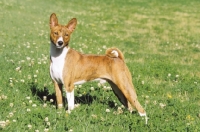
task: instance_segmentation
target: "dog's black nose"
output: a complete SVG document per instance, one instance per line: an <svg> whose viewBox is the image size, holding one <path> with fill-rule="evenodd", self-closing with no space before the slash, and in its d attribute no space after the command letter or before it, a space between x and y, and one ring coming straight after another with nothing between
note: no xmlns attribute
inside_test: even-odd
<svg viewBox="0 0 200 132"><path fill-rule="evenodd" d="M63 41L58 41L58 45L61 46L63 43Z"/></svg>

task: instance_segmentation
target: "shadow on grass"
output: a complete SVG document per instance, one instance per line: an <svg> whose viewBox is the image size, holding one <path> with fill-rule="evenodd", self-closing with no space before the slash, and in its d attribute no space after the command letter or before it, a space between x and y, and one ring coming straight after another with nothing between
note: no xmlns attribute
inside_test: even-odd
<svg viewBox="0 0 200 132"><path fill-rule="evenodd" d="M54 100L51 104L58 106L57 105L56 101L56 97L55 93L49 94L49 91L47 87L44 87L42 91L42 89L38 89L37 84L33 83L30 83L29 85L33 96L36 96L42 103L44 102L43 97L46 96L46 101L51 102L50 100L52 99ZM96 101L96 96L93 96L88 93L86 94L85 94L79 97L75 96L75 103L86 104L90 105L95 99ZM64 96L63 97L64 106L66 106L66 100Z"/></svg>

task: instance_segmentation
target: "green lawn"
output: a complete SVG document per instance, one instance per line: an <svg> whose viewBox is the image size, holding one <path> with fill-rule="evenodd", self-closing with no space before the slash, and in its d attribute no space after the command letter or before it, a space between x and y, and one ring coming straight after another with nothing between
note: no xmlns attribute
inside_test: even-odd
<svg viewBox="0 0 200 132"><path fill-rule="evenodd" d="M200 21L200 0L132 0L124 1L120 0L104 1L89 0L91 1L75 0L70 2L65 0L56 1L52 0L28 0L24 1L16 0L1 0L0 3L0 109L0 131L11 132L22 132L26 131L41 132L45 131L56 132L70 131L77 132L129 132L160 131L164 132L179 131L196 132L200 131ZM126 62L131 72L140 103L144 106L149 118L147 126L145 120L135 112L131 113L123 107L107 84L101 86L97 82L87 83L83 85L76 86L75 90L76 102L79 106L70 114L66 114L65 109L59 110L55 108L55 94L49 73L49 17L52 12L55 12L61 24L66 24L71 18L76 17L79 22L75 31L71 36L70 47L84 53L104 54L107 47L117 47L124 53ZM47 100L42 99L46 96Z"/></svg>

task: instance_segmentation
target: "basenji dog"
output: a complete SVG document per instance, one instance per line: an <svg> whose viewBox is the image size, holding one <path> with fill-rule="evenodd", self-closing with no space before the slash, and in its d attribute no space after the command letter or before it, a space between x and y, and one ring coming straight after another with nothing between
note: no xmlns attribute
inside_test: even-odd
<svg viewBox="0 0 200 132"><path fill-rule="evenodd" d="M111 48L107 49L105 55L96 55L84 54L80 53L73 49L69 47L70 36L74 30L77 24L77 20L78 19L74 18L69 21L67 25L60 25L57 18L54 12L50 17L50 62L51 60L50 69L50 74L54 84L56 94L57 106L59 108L63 107L62 89L63 84L66 92L66 96L68 104L68 111L73 110L75 105L74 102L75 98L74 97L74 85L83 83L94 80L101 79L106 80L111 86L113 91L118 98L121 103L131 111L132 111L132 106L136 108L140 115L141 116L147 116L145 111L139 102L137 98L136 92L132 83L132 78L128 68L125 63L123 54L119 49L115 48Z"/></svg>

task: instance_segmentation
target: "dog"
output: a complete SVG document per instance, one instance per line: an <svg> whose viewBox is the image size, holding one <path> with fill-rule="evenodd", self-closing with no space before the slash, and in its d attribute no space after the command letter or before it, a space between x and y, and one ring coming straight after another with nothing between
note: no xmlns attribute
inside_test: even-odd
<svg viewBox="0 0 200 132"><path fill-rule="evenodd" d="M132 111L134 106L138 112L142 116L147 116L145 111L139 102L137 98L136 92L132 83L132 78L128 68L125 63L123 54L119 49L115 48L111 48L107 49L105 55L96 55L84 54L80 53L73 49L69 47L70 36L74 30L77 24L77 20L78 19L74 18L69 21L67 25L60 25L57 18L56 14L52 13L50 17L50 75L53 81L55 89L56 95L57 105L58 109L63 107L62 91L63 84L66 91L66 96L68 104L68 110L69 112L74 109L74 85L83 83L94 80L102 79L107 81L111 86L113 91L123 105L131 111Z"/></svg>

